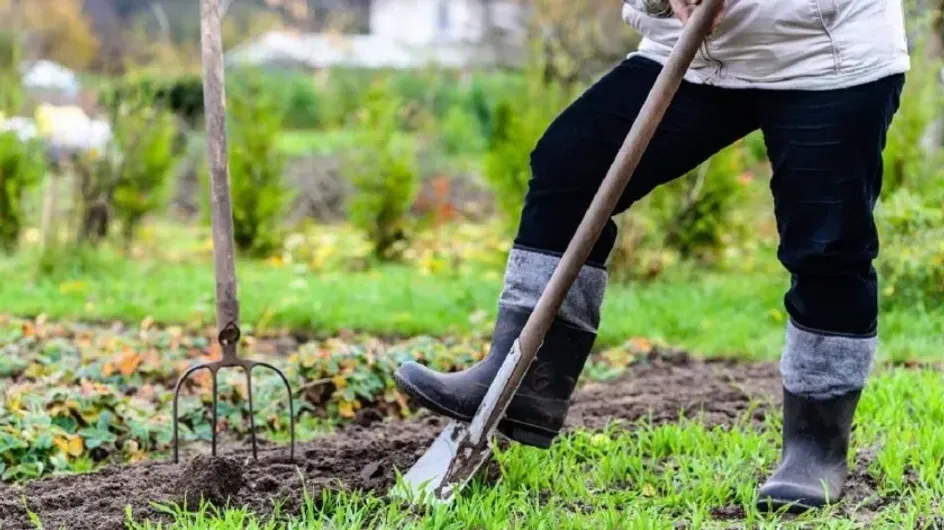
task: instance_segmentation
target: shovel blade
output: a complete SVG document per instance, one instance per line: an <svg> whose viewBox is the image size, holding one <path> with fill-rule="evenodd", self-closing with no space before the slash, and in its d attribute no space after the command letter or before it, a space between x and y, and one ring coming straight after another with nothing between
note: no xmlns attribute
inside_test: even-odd
<svg viewBox="0 0 944 530"><path fill-rule="evenodd" d="M467 425L454 421L448 424L418 461L413 465L394 490L395 495L406 498L411 502L450 504L455 495L475 474L492 454L492 444L490 438L485 438L484 443L476 444L472 443L471 433Z"/></svg>
<svg viewBox="0 0 944 530"><path fill-rule="evenodd" d="M396 496L405 497L412 503L417 502L450 503L455 493L463 487L492 455L492 435L498 422L503 415L513 394L517 389L517 384L511 385L510 380L515 370L524 371L533 359L533 355L524 360L519 343L516 339L491 384L470 424L451 421L404 477L403 481L394 488L393 492Z"/></svg>

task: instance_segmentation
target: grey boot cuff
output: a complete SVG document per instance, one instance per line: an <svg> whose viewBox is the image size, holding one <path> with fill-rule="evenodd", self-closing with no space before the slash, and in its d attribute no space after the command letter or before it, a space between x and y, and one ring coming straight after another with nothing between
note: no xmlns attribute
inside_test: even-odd
<svg viewBox="0 0 944 530"><path fill-rule="evenodd" d="M827 399L863 388L873 368L877 341L876 337L861 337L828 335L800 328L792 322L788 323L786 334L786 345L782 356L780 368L784 386L790 392L810 399Z"/></svg>
<svg viewBox="0 0 944 530"><path fill-rule="evenodd" d="M504 286L499 301L499 305L516 307L533 310L551 277L560 259L552 255L515 248L510 253L505 271ZM575 326L592 332L596 332L600 322L601 307L607 283L607 272L603 269L584 265L561 306L557 317Z"/></svg>

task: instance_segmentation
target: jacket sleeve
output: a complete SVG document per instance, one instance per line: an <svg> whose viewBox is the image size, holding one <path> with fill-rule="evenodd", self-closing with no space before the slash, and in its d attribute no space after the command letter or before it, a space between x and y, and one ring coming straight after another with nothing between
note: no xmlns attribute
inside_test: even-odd
<svg viewBox="0 0 944 530"><path fill-rule="evenodd" d="M668 0L623 0L625 4L627 4L633 8L646 14L658 18L667 18L675 16Z"/></svg>

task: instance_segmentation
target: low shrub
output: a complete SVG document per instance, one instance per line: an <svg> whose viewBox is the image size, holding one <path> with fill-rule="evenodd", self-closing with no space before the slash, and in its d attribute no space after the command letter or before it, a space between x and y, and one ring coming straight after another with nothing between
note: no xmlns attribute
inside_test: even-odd
<svg viewBox="0 0 944 530"><path fill-rule="evenodd" d="M489 132L487 152L484 159L483 176L496 199L500 210L510 226L517 226L531 174L530 163L530 154L548 126L572 99L573 92L555 83L549 83L544 79L542 61L531 61L525 75L525 83L500 95L490 118L492 127Z"/></svg>
<svg viewBox="0 0 944 530"><path fill-rule="evenodd" d="M886 305L898 305L911 306L918 304L930 307L944 304L944 207L944 192L936 195L920 194L904 188L894 192L877 207L877 221L881 235L882 249L876 264L881 278L882 293Z"/></svg>
<svg viewBox="0 0 944 530"><path fill-rule="evenodd" d="M720 152L683 177L657 188L619 217L620 234L610 260L610 267L615 281L656 278L667 267L682 260L692 260L704 265L711 265L719 261L728 245L735 244L744 239L751 228L732 222L733 208L740 204L749 180L743 177L749 174L746 164L750 154L742 143L738 142Z"/></svg>
<svg viewBox="0 0 944 530"><path fill-rule="evenodd" d="M42 145L37 141L23 142L15 132L0 133L0 251L10 252L16 249L22 231L27 221L24 206L27 192L36 186L43 178L46 168Z"/></svg>
<svg viewBox="0 0 944 530"><path fill-rule="evenodd" d="M375 257L381 260L396 259L403 243L409 236L408 217L409 209L419 190L420 179L415 146L408 142L393 142L403 108L400 99L392 93L387 83L381 82L374 85L364 107L358 115L356 147L349 152L342 172L352 185L353 190L346 202L349 217L352 224L367 234L373 246Z"/></svg>
<svg viewBox="0 0 944 530"><path fill-rule="evenodd" d="M172 114L165 109L157 96L142 90L130 94L109 109L109 121L112 125L113 137L103 152L93 151L76 154L74 158L80 205L79 241L95 243L108 236L113 218L120 222L125 246L130 246L138 227L145 216L158 211L167 204L170 179L176 161L175 142L177 135L177 123Z"/></svg>
<svg viewBox="0 0 944 530"><path fill-rule="evenodd" d="M228 93L228 109L230 114L228 146L229 150L230 183L235 243L240 250L257 257L263 257L280 247L284 236L282 224L285 210L291 203L294 193L283 179L285 159L278 146L278 138L284 122L284 106L269 93L262 90L259 84L251 82ZM210 220L209 170L205 164L202 171L205 217Z"/></svg>

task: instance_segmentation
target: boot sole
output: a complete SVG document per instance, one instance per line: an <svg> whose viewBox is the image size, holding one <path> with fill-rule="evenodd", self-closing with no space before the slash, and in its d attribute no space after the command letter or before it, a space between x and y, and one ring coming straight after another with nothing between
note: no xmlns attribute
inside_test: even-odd
<svg viewBox="0 0 944 530"><path fill-rule="evenodd" d="M548 449L558 434L554 432L550 432L544 429L507 418L500 421L495 429L504 436L521 444L536 447L542 449ZM455 420L470 423L473 418L457 412L441 405L426 395L409 382L403 379L395 372L394 379L398 387L412 400L436 414L448 417Z"/></svg>
<svg viewBox="0 0 944 530"><path fill-rule="evenodd" d="M761 499L756 502L756 507L760 512L775 513L781 512L786 508L786 512L795 515L800 515L821 508L821 506L816 506L796 501L766 497Z"/></svg>

